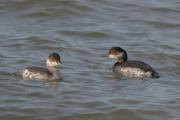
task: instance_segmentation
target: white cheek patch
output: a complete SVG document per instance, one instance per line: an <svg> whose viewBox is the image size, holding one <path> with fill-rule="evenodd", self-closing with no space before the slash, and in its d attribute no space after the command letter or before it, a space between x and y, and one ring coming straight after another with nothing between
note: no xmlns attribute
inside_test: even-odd
<svg viewBox="0 0 180 120"><path fill-rule="evenodd" d="M50 66L56 66L60 64L56 62L54 62L47 60L47 65Z"/></svg>
<svg viewBox="0 0 180 120"><path fill-rule="evenodd" d="M117 56L113 55L108 55L109 58L117 59Z"/></svg>

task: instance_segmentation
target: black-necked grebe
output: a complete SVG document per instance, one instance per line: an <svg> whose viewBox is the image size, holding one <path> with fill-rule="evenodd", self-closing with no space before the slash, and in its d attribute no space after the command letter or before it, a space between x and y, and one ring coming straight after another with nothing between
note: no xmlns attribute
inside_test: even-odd
<svg viewBox="0 0 180 120"><path fill-rule="evenodd" d="M114 64L113 69L114 72L117 73L121 74L123 76L128 77L143 78L147 77L154 78L159 78L159 75L152 67L145 63L140 61L128 61L128 57L126 51L123 49L119 47L113 47L109 50L108 57L111 58L119 60Z"/></svg>
<svg viewBox="0 0 180 120"><path fill-rule="evenodd" d="M60 73L59 69L62 64L61 63L61 59L59 55L60 54L55 53L51 53L48 58L46 62L47 66L47 69L39 67L28 67L21 71L18 71L18 74L22 76L23 78L28 79L44 80L56 80L60 79Z"/></svg>

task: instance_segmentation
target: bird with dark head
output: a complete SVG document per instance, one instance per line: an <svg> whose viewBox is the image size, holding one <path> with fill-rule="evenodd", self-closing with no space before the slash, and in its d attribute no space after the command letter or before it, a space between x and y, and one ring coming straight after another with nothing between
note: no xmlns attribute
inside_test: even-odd
<svg viewBox="0 0 180 120"><path fill-rule="evenodd" d="M149 65L148 64L141 61L128 61L128 59L127 52L123 49L120 47L113 47L109 50L108 55L108 57L114 59L118 60L117 61L114 65L113 67L113 71L116 73L118 73L122 75L123 76L128 77L143 78L147 77L154 78L159 78L159 74Z"/></svg>
<svg viewBox="0 0 180 120"><path fill-rule="evenodd" d="M60 73L59 69L61 65L62 67L60 55L57 53L51 53L48 57L47 61L46 59L47 70L46 68L36 67L35 66L24 68L26 69L16 72L24 78L26 79L43 80L55 80L60 79Z"/></svg>

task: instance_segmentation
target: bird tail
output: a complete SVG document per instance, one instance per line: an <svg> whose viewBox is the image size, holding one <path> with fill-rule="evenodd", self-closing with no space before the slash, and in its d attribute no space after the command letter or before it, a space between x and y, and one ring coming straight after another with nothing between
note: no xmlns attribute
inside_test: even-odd
<svg viewBox="0 0 180 120"><path fill-rule="evenodd" d="M159 74L160 73L158 73L154 71L153 73L152 71L152 78L159 78L160 77Z"/></svg>
<svg viewBox="0 0 180 120"><path fill-rule="evenodd" d="M20 76L22 76L23 72L22 70L19 70L15 72L15 75Z"/></svg>

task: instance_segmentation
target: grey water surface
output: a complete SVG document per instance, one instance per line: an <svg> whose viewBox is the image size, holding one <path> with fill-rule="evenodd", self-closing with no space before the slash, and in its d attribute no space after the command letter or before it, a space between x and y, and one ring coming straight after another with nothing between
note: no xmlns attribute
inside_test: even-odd
<svg viewBox="0 0 180 120"><path fill-rule="evenodd" d="M0 119L3 120L180 120L180 0L0 0ZM131 60L140 60L149 64L160 73L160 79L152 79L138 80L129 78L127 79L116 77L112 72L112 67L115 61L104 57L112 46L120 46L126 49ZM13 73L18 70L28 66L32 66L45 67L45 61L50 52L57 52L61 55L64 66L61 70L62 77L62 81L46 81L24 80Z"/></svg>

